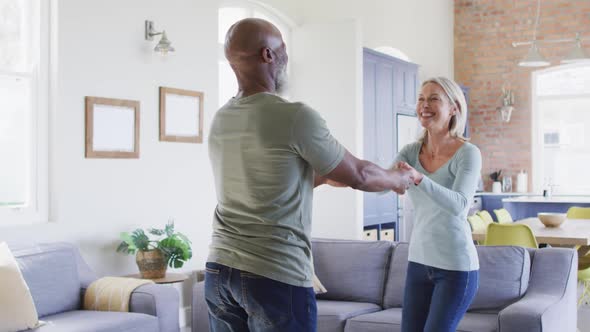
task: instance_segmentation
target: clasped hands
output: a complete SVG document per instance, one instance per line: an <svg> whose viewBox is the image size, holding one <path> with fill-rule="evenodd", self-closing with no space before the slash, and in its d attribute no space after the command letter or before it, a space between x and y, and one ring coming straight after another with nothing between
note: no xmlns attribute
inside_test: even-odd
<svg viewBox="0 0 590 332"><path fill-rule="evenodd" d="M404 194L406 190L408 190L411 184L418 185L422 180L424 176L423 174L419 172L406 162L400 161L393 166L392 170L400 172L399 176L400 178L399 185L395 186L392 190L399 194Z"/></svg>
<svg viewBox="0 0 590 332"><path fill-rule="evenodd" d="M405 162L398 162L388 171L389 175L393 180L393 184L391 188L383 189L386 190L392 190L399 194L404 194L407 189L413 184L418 185L422 180L424 175L413 168L412 166ZM324 183L334 187L346 187L349 185L326 178L322 178L322 183Z"/></svg>

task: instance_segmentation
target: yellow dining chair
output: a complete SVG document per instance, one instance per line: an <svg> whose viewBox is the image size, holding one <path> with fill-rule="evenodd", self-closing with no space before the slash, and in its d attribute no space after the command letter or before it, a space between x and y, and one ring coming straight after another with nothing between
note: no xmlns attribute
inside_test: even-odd
<svg viewBox="0 0 590 332"><path fill-rule="evenodd" d="M487 229L487 224L477 215L472 215L467 217L467 219L471 227L473 233L474 232L481 233L485 233Z"/></svg>
<svg viewBox="0 0 590 332"><path fill-rule="evenodd" d="M590 267L588 268L578 270L578 280L584 285L582 293L578 301L578 306L582 305L587 297L590 296ZM590 208L578 207L570 207L567 212L567 219L590 219ZM590 256L587 254L579 258L580 263L584 263L590 261Z"/></svg>
<svg viewBox="0 0 590 332"><path fill-rule="evenodd" d="M590 219L590 207L570 207L567 212L567 218L570 219Z"/></svg>
<svg viewBox="0 0 590 332"><path fill-rule="evenodd" d="M531 229L528 225L515 223L507 224L491 223L488 227L485 240L485 245L506 245L519 246L527 248L539 248L535 237Z"/></svg>
<svg viewBox="0 0 590 332"><path fill-rule="evenodd" d="M484 210L476 212L476 214L485 222L486 226L494 222L494 221L491 215L488 211Z"/></svg>
<svg viewBox="0 0 590 332"><path fill-rule="evenodd" d="M493 210L496 216L497 221L502 224L507 223L512 223L513 221L512 217L508 211L506 209L502 208L503 209L497 209Z"/></svg>

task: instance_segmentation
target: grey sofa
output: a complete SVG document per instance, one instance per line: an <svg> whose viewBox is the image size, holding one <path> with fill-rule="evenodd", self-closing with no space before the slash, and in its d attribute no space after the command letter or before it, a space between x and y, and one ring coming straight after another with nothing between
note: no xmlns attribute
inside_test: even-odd
<svg viewBox="0 0 590 332"><path fill-rule="evenodd" d="M551 248L532 250L514 247L477 246L480 263L480 285L476 296L468 312L459 324L458 331L542 332L575 332L577 320L576 295L577 275L577 254L573 249ZM316 274L329 292L317 296L318 312L318 332L334 332L339 331L388 332L401 330L402 304L408 255L408 245L404 243L328 240L313 240L313 252ZM208 332L207 308L204 298L204 283L196 283L193 290L192 332Z"/></svg>
<svg viewBox="0 0 590 332"><path fill-rule="evenodd" d="M25 280L31 292L39 318L48 323L33 330L26 330L33 332L108 332L112 331L139 332L179 332L179 294L173 287L153 284L138 287L132 294L130 302L130 312L107 312L82 310L83 296L85 290L97 277L83 260L76 247L67 243L53 243L49 244L27 245L8 245L15 257Z"/></svg>

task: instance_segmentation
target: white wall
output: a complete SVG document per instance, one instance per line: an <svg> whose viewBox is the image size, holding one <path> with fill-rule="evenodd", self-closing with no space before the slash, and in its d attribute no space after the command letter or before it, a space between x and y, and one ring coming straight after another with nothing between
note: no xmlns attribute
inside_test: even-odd
<svg viewBox="0 0 590 332"><path fill-rule="evenodd" d="M114 252L119 232L164 224L170 216L175 218L178 229L193 239L194 258L184 269L189 270L202 268L207 254L215 196L205 144L158 142L158 85L205 91L205 139L217 104L217 0L128 0L124 1L60 0L58 4L57 45L58 63L55 107L52 111L50 127L50 223L31 226L1 227L0 241L20 242L65 240L78 244L89 264L101 274L122 274L136 271L134 259ZM266 0L271 6L284 11L298 23L344 22L346 18L357 18L360 22L361 37L355 29L348 30L355 43L372 47L387 44L399 48L421 65L421 76L443 75L452 76L453 9L451 0L382 1L372 0L362 1L306 0L300 4L292 0ZM141 159L104 160L84 158L84 95L139 100L141 104ZM346 89L356 85L356 91L348 90L342 92L352 97L348 101L359 104L342 107L321 107L321 111L336 135L352 152L360 154L362 119L359 93L362 89L359 68L345 68L341 79L359 80L349 82ZM325 206L334 213L334 219L325 219L315 235L325 235L327 227L338 226L344 216L356 215L349 225L359 225L362 196L349 193L346 188L334 195L321 193L337 189L321 189L316 200L316 213ZM177 52L168 58L162 59L151 51L155 42L143 41L144 19L154 20L157 29L165 28ZM316 94L308 94L301 99L317 100L316 108L331 103L318 89ZM342 55L321 53L316 63L326 63ZM346 232L337 236L352 237Z"/></svg>
<svg viewBox="0 0 590 332"><path fill-rule="evenodd" d="M119 232L141 227L163 226L171 216L176 219L177 228L193 240L194 258L185 269L200 269L206 257L215 200L206 144L158 142L158 86L168 86L205 92L205 136L217 103L217 66L216 49L217 3L213 1L169 0L164 3L157 0L96 1L60 0L58 4L57 50L58 55L56 109L52 110L50 152L50 223L28 226L1 228L0 239L12 242L65 240L78 244L90 265L100 273L117 275L138 271L133 257L115 253ZM140 159L84 159L84 95L137 100L141 102ZM143 41L145 19L155 20L156 29L165 29L177 52L168 58L162 58L151 50L156 42Z"/></svg>
<svg viewBox="0 0 590 332"><path fill-rule="evenodd" d="M290 56L291 70L293 74L290 91L293 99L305 102L322 114L333 136L354 155L362 154L362 50L358 21L353 19L345 19L332 22L314 23L303 24L292 31L293 51ZM323 186L314 190L313 219L312 235L316 237L333 238L360 239L362 232L362 194L351 189L335 188Z"/></svg>
<svg viewBox="0 0 590 332"><path fill-rule="evenodd" d="M399 49L409 56L411 61L420 65L420 79L436 76L445 76L453 78L454 74L453 46L454 42L453 28L454 20L454 2L450 0L367 0L363 1L349 0L305 0L301 18L302 23L327 21L345 18L359 18L362 34L362 45L371 48L382 46L391 46Z"/></svg>

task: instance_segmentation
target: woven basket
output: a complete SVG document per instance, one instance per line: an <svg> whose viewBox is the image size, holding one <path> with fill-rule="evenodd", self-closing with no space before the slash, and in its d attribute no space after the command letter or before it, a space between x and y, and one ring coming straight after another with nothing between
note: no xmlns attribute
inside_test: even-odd
<svg viewBox="0 0 590 332"><path fill-rule="evenodd" d="M166 274L167 266L165 257L162 252L158 248L153 250L145 251L138 251L136 255L136 261L142 278L147 279L155 279L164 278Z"/></svg>

